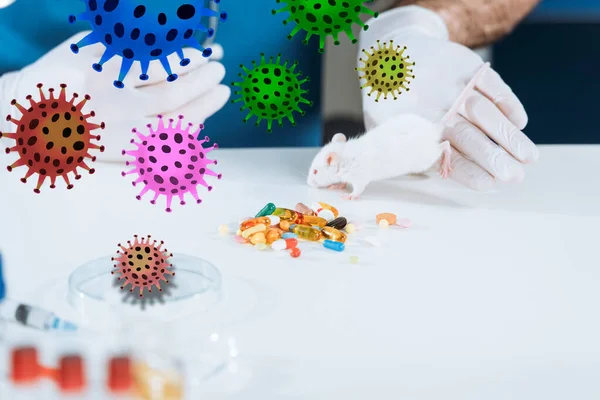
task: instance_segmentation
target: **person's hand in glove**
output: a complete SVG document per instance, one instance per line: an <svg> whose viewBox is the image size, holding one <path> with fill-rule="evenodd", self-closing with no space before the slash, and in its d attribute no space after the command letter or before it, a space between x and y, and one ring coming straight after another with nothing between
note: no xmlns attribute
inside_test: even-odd
<svg viewBox="0 0 600 400"><path fill-rule="evenodd" d="M3 8L7 7L16 1L14 0L0 0L0 9Z"/></svg>
<svg viewBox="0 0 600 400"><path fill-rule="evenodd" d="M379 18L368 20L369 29L361 33L359 47L370 52L371 45L377 50L377 41L389 43L392 39L395 45L406 46L405 54L416 64L412 67L415 77L408 86L410 90L403 93L395 101L390 93L385 101L382 95L377 103L375 94L368 96L369 88L362 89L363 107L366 128L371 129L391 117L403 113L417 113L437 123L451 107L471 79L483 64L481 57L465 46L449 41L447 28L441 17L433 11L417 6L405 6L380 14ZM539 155L536 146L522 131L528 120L524 107L510 88L493 69L489 68L483 73L456 116L450 119L443 136L453 145L452 165L454 169L450 176L459 183L476 190L488 190L492 188L496 180L506 182L521 182L525 175L523 164L535 162ZM365 65L362 61L358 61L359 69ZM360 50L359 58L366 56Z"/></svg>
<svg viewBox="0 0 600 400"><path fill-rule="evenodd" d="M105 48L100 44L83 49L76 56L69 48L70 44L77 42L90 32L82 32L67 40L35 62L19 71L0 75L0 132L14 132L15 125L4 119L9 114L18 119L21 114L11 103L14 98L21 104L27 104L26 96L31 94L37 101L38 93L37 84L42 83L46 92L49 87L60 91L60 84L66 84L68 99L75 92L82 96L89 93L91 99L82 110L88 113L93 110L96 114L89 121L98 124L105 121L106 129L93 131L102 138L97 144L105 146L105 151L94 153L99 161L123 161L122 150L131 148L130 141L133 137L132 129L136 128L143 133L148 123L157 126L159 114L175 118L180 114L196 126L203 123L225 105L230 95L230 87L220 84L225 74L224 66L218 60L224 55L221 46L212 44L213 54L209 59L203 57L201 52L193 48L184 48L185 56L191 60L188 66L180 67L176 53L169 57L173 72L180 77L174 82L166 82L167 75L159 61L152 62L148 71L149 81L138 80L141 71L139 63L134 64L125 81L125 88L119 90L112 85L119 71L121 58L117 57L105 64L102 73L92 69L92 64L98 61ZM15 143L4 137L1 144L7 148Z"/></svg>

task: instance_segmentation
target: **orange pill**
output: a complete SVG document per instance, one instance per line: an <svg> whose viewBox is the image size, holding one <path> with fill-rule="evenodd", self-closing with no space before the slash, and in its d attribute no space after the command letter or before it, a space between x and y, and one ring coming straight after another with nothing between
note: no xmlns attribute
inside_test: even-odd
<svg viewBox="0 0 600 400"><path fill-rule="evenodd" d="M291 223L289 220L281 220L280 224L279 225L281 229L287 232L288 231L289 231Z"/></svg>
<svg viewBox="0 0 600 400"><path fill-rule="evenodd" d="M381 220L385 220L391 225L395 224L397 220L397 216L395 214L391 213L381 213L376 215L376 223L379 224Z"/></svg>
<svg viewBox="0 0 600 400"><path fill-rule="evenodd" d="M269 229L265 235L267 244L270 244L277 240L281 237L281 233L276 229Z"/></svg>
<svg viewBox="0 0 600 400"><path fill-rule="evenodd" d="M260 224L263 224L268 227L274 225L278 225L280 221L280 218L276 216L266 216L257 218L250 219L245 221L240 224L240 230L244 231L253 227Z"/></svg>
<svg viewBox="0 0 600 400"><path fill-rule="evenodd" d="M267 241L266 237L264 232L258 232L251 235L249 239L252 244L255 245L259 243L266 243Z"/></svg>
<svg viewBox="0 0 600 400"><path fill-rule="evenodd" d="M295 247L291 249L290 252L291 257L296 258L297 258L301 255L301 251L300 248L296 247Z"/></svg>
<svg viewBox="0 0 600 400"><path fill-rule="evenodd" d="M332 227L326 226L321 229L323 239L327 239L344 243L347 239L347 235L345 234L341 231Z"/></svg>
<svg viewBox="0 0 600 400"><path fill-rule="evenodd" d="M324 227L327 225L327 221L323 218L316 216L304 215L300 214L300 215L297 222L298 224L322 227Z"/></svg>
<svg viewBox="0 0 600 400"><path fill-rule="evenodd" d="M334 218L338 218L339 214L339 211L334 207L326 203L322 202L318 202L318 206L319 205L324 209L330 210L334 215ZM318 211L317 212L318 214Z"/></svg>

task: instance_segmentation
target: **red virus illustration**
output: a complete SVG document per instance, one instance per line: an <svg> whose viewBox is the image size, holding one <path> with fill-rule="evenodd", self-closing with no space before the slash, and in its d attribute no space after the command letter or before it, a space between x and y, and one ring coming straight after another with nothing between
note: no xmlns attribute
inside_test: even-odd
<svg viewBox="0 0 600 400"><path fill-rule="evenodd" d="M189 192L199 205L202 200L198 197L197 185L205 186L210 192L213 188L207 184L204 178L207 174L221 179L222 175L208 169L208 165L218 164L216 160L211 160L206 158L207 153L218 148L217 144L204 148L202 144L209 141L208 135L202 140L197 139L198 135L205 126L201 125L194 133L190 132L193 124L189 123L186 129L182 129L182 121L184 117L180 115L177 124L173 126L174 120L170 118L168 127L164 125L162 116L158 115L159 123L157 129L153 131L151 123L147 125L150 131L149 135L145 136L133 128L133 132L140 138L139 143L132 139L131 143L136 145L138 149L131 151L122 150L122 154L134 157L133 161L127 161L126 165L133 164L135 168L126 172L121 172L123 176L134 173L138 174L138 179L132 182L134 186L142 182L145 186L136 198L140 200L149 191L153 191L155 195L150 204L155 204L160 195L166 196L166 211L170 213L172 200L175 196L179 197L181 205L185 205L184 195Z"/></svg>
<svg viewBox="0 0 600 400"><path fill-rule="evenodd" d="M169 258L174 255L166 249L160 249L164 243L162 240L158 245L156 240L151 241L151 236L139 239L138 235L134 235L135 242L127 241L128 247L118 244L121 250L117 251L118 256L110 259L115 262L114 269L110 274L121 273L118 280L124 282L120 289L125 289L125 286L130 285L130 292L134 292L134 289L139 288L139 296L143 298L143 292L146 287L152 293L152 286L156 286L161 292L160 281L164 281L168 284L170 281L166 279L167 275L175 276L175 272L168 269L174 266L169 262Z"/></svg>
<svg viewBox="0 0 600 400"><path fill-rule="evenodd" d="M91 143L92 139L100 141L100 136L91 135L91 131L99 128L104 129L105 125L103 122L99 125L88 122L89 118L95 116L94 110L85 115L82 110L90 96L86 94L82 101L75 105L78 94L74 93L70 101L66 100L66 84L60 84L61 90L59 96L55 98L53 88L48 89L50 95L47 99L42 90L43 84L38 84L40 102L35 102L30 94L26 98L30 103L30 108L26 108L20 104L16 100L12 100L11 105L15 106L23 114L20 120L15 119L9 114L6 119L18 127L15 133L6 133L0 132L0 138L4 136L16 141L16 146L6 149L6 153L17 152L20 156L18 160L11 165L7 167L8 171L21 166L27 166L28 170L25 176L20 180L24 183L34 174L38 174L38 180L34 193L40 193L40 189L46 179L50 179L50 188L54 190L57 177L62 177L67 185L67 189L73 188L67 174L74 173L76 181L81 177L76 168L83 168L92 174L96 171L87 165L83 159L90 159L93 163L97 158L90 155L90 150L97 150L104 151L104 147Z"/></svg>

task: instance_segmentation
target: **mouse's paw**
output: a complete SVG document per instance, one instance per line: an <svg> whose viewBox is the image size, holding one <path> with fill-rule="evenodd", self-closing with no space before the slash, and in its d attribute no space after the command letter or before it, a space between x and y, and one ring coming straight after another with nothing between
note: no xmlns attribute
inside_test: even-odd
<svg viewBox="0 0 600 400"><path fill-rule="evenodd" d="M450 175L453 171L453 169L449 166L442 166L440 169L440 176L444 179L446 179L450 177Z"/></svg>
<svg viewBox="0 0 600 400"><path fill-rule="evenodd" d="M335 190L342 190L346 188L347 187L347 183L336 183L338 184L333 184L328 186L328 189Z"/></svg>
<svg viewBox="0 0 600 400"><path fill-rule="evenodd" d="M357 200L361 197L359 195L355 195L351 193L347 194L346 194L342 196L341 195L341 199L346 200Z"/></svg>
<svg viewBox="0 0 600 400"><path fill-rule="evenodd" d="M440 164L440 174L443 179L447 179L453 171L451 160L451 156L452 152L450 144L447 140L442 144L443 148L442 156Z"/></svg>

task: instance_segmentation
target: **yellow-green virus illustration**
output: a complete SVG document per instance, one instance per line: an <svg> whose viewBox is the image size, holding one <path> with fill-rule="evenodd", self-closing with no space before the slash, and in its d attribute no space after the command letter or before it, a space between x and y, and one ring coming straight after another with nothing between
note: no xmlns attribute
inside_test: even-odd
<svg viewBox="0 0 600 400"><path fill-rule="evenodd" d="M288 36L288 39L292 39L296 34L302 30L306 31L306 36L302 43L306 45L314 34L320 37L319 53L323 53L327 36L333 36L335 46L340 44L338 36L341 32L345 32L347 36L351 39L352 43L356 43L357 41L353 34L352 29L353 24L358 24L363 30L367 30L368 26L361 21L360 14L367 14L378 18L378 13L371 10L363 5L365 3L372 3L372 0L277 0L277 3L286 3L284 7L277 10L272 10L273 15L283 12L287 12L291 15L283 22L284 26L291 22L295 22L296 26Z"/></svg>
<svg viewBox="0 0 600 400"><path fill-rule="evenodd" d="M361 87L361 89L370 87L371 89L368 96L377 91L376 103L383 94L385 101L390 93L396 101L396 91L399 96L403 90L409 91L410 80L415 78L412 67L416 64L409 61L409 56L404 54L407 48L399 46L394 47L394 43L391 39L387 48L385 43L381 44L379 40L377 42L378 49L371 46L371 54L364 49L361 51L367 56L365 59L361 58L360 61L364 63L364 67L354 69L359 72L359 79L367 80Z"/></svg>
<svg viewBox="0 0 600 400"><path fill-rule="evenodd" d="M297 60L291 67L287 67L288 61L281 65L281 54L278 54L276 61L271 56L269 62L265 61L265 56L262 52L260 64L252 60L253 68L249 69L240 64L245 74L237 74L244 79L240 82L232 82L233 86L241 89L234 94L242 96L231 101L233 103L244 102L244 106L239 111L250 110L243 121L244 123L254 116L258 116L256 127L263 119L267 120L267 131L272 132L272 122L276 120L281 128L283 125L283 118L287 117L293 126L297 125L292 115L295 110L302 116L306 114L300 107L301 103L311 106L313 103L302 97L310 91L302 89L301 85L311 80L308 76L300 80L301 71L295 72Z"/></svg>

